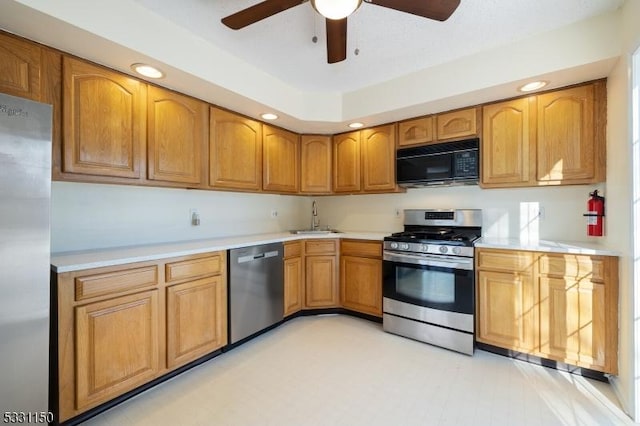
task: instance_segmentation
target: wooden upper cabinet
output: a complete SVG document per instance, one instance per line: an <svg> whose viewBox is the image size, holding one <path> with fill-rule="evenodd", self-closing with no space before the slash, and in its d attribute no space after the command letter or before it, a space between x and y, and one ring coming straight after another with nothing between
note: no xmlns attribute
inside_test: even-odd
<svg viewBox="0 0 640 426"><path fill-rule="evenodd" d="M38 101L40 100L41 56L41 48L36 44L7 35L0 33L0 92L15 96L26 98Z"/></svg>
<svg viewBox="0 0 640 426"><path fill-rule="evenodd" d="M588 183L603 180L604 153L600 146L604 143L597 128L600 118L596 116L595 94L597 83L547 93L537 96L538 127L537 132L537 180L542 183ZM598 132L598 140L595 139Z"/></svg>
<svg viewBox="0 0 640 426"><path fill-rule="evenodd" d="M442 140L455 139L467 137L473 137L478 135L479 113L479 108L475 107L436 115L436 136L437 140Z"/></svg>
<svg viewBox="0 0 640 426"><path fill-rule="evenodd" d="M262 123L226 111L210 107L209 164L209 184L215 188L261 191L262 187Z"/></svg>
<svg viewBox="0 0 640 426"><path fill-rule="evenodd" d="M141 178L141 164L144 164L143 149L146 132L146 85L139 81L101 67L68 57L63 58L63 171L68 172L112 177Z"/></svg>
<svg viewBox="0 0 640 426"><path fill-rule="evenodd" d="M532 185L535 180L531 163L534 157L535 126L532 122L530 104L533 98L522 98L509 101L483 106L482 170L481 185L485 187ZM535 105L532 112L535 114Z"/></svg>
<svg viewBox="0 0 640 426"><path fill-rule="evenodd" d="M198 185L202 183L202 177L205 166L203 152L206 148L208 129L208 107L204 102L160 88L150 86L148 92L148 179Z"/></svg>
<svg viewBox="0 0 640 426"><path fill-rule="evenodd" d="M330 136L308 135L301 136L301 152L300 171L301 175L300 192L304 193L321 194L331 193L332 189L332 143Z"/></svg>
<svg viewBox="0 0 640 426"><path fill-rule="evenodd" d="M296 193L299 187L299 136L294 133L266 125L263 125L263 190L268 191Z"/></svg>
<svg viewBox="0 0 640 426"><path fill-rule="evenodd" d="M435 136L435 119L433 115L430 116L422 117L398 123L398 147L401 148L407 146L422 144L428 144L436 141Z"/></svg>
<svg viewBox="0 0 640 426"><path fill-rule="evenodd" d="M396 125L392 124L368 129L361 131L362 173L362 186L364 191L377 191L392 190L396 187L395 178L395 141Z"/></svg>
<svg viewBox="0 0 640 426"><path fill-rule="evenodd" d="M334 136L333 175L334 192L358 192L362 189L361 182L361 165L360 142L360 132L352 132Z"/></svg>

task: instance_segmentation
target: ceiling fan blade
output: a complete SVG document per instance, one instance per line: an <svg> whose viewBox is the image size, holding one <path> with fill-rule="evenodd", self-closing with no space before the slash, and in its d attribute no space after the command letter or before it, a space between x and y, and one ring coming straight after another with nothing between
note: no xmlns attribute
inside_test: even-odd
<svg viewBox="0 0 640 426"><path fill-rule="evenodd" d="M370 0L370 3L380 6L385 7L423 17L440 21L445 21L450 17L460 4L460 0L423 0L419 1L413 0Z"/></svg>
<svg viewBox="0 0 640 426"><path fill-rule="evenodd" d="M228 16L222 19L222 23L232 29L237 30L291 8L305 2L306 0L267 0Z"/></svg>
<svg viewBox="0 0 640 426"><path fill-rule="evenodd" d="M336 20L326 19L327 49L327 55L328 63L334 63L342 61L346 59L347 39L347 18L342 18L344 19Z"/></svg>

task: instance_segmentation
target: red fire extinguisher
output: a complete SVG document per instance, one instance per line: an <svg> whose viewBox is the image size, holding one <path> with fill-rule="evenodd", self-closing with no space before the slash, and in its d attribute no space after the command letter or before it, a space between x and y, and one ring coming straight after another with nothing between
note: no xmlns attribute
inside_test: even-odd
<svg viewBox="0 0 640 426"><path fill-rule="evenodd" d="M603 236L603 222L605 214L605 198L599 195L598 194L598 190L594 190L594 192L589 193L590 197L588 201L588 213L583 215L587 217L587 232L589 236Z"/></svg>

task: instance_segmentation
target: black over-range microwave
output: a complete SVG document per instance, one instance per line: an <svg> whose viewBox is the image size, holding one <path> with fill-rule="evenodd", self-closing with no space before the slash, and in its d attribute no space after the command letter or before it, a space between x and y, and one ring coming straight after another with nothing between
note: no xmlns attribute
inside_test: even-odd
<svg viewBox="0 0 640 426"><path fill-rule="evenodd" d="M479 177L479 138L460 141L439 143L420 147L398 149L396 159L397 185L404 187L418 187L432 185L477 184Z"/></svg>

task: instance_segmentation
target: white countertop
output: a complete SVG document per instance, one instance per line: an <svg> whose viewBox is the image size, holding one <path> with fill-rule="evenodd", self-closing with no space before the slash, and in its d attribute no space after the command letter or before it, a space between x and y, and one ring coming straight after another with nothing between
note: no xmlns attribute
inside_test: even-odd
<svg viewBox="0 0 640 426"><path fill-rule="evenodd" d="M377 240L381 240L390 233L370 232L346 232L322 234L303 234L297 235L286 232L276 233L225 237L219 238L134 246L112 248L60 253L52 253L51 260L51 267L52 271L59 273L138 262L190 255L255 245L304 239L331 238Z"/></svg>
<svg viewBox="0 0 640 426"><path fill-rule="evenodd" d="M522 241L518 239L502 238L504 239L484 237L474 243L474 247L485 248L510 249L517 250L538 251L574 254L612 256L620 256L619 251L611 250L594 243L584 242L571 242L542 240L534 241Z"/></svg>

